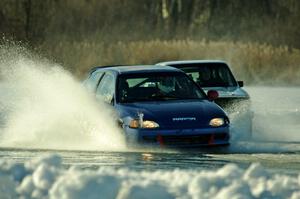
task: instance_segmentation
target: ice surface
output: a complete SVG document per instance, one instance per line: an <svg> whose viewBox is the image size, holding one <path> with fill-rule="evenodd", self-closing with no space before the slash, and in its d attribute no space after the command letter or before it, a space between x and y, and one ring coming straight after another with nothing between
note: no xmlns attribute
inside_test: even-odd
<svg viewBox="0 0 300 199"><path fill-rule="evenodd" d="M260 165L255 163L245 169L241 168L234 164L228 164L221 168L214 170L184 170L180 169L170 170L142 171L135 171L125 168L113 168L101 167L97 170L81 169L75 167L71 167L67 169L62 166L61 157L56 155L48 155L37 159L32 160L23 164L11 163L2 161L0 165L0 194L1 198L23 198L27 199L32 198L69 199L92 199L96 198L115 199L146 199L150 198L161 199L181 198L192 199L203 199L216 198L223 199L268 198L289 198L294 199L300 197L300 175L293 176L271 173L266 169Z"/></svg>

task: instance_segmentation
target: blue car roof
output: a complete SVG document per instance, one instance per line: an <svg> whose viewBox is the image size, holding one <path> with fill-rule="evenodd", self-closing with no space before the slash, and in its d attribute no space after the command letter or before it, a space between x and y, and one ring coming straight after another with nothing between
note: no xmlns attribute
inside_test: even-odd
<svg viewBox="0 0 300 199"><path fill-rule="evenodd" d="M99 66L92 69L90 73L92 73L96 71L106 70L110 70L118 72L120 74L129 74L138 73L157 72L182 72L181 70L173 67L167 66L158 66L160 67L153 65L115 65L111 66Z"/></svg>

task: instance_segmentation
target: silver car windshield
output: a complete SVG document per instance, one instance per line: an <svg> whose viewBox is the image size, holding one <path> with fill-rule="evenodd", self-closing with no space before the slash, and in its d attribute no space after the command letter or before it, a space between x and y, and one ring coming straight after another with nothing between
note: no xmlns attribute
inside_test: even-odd
<svg viewBox="0 0 300 199"><path fill-rule="evenodd" d="M126 103L142 101L161 101L174 100L197 99L202 99L206 98L205 94L200 88L183 73L145 73L143 74L137 74L123 75L119 76L118 83L118 101L121 103Z"/></svg>
<svg viewBox="0 0 300 199"><path fill-rule="evenodd" d="M175 66L182 70L192 78L196 83L202 87L230 87L237 86L237 84L231 72L226 64L220 63L210 63L206 64L188 64L180 66Z"/></svg>

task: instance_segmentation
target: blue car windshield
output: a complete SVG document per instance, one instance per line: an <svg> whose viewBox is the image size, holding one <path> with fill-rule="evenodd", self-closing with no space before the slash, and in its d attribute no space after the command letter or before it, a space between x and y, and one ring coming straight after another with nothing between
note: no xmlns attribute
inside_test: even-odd
<svg viewBox="0 0 300 199"><path fill-rule="evenodd" d="M125 103L145 101L160 101L175 100L198 99L204 99L206 98L205 94L193 81L188 78L185 74L177 72L173 73L165 73L154 73L132 74L128 74L120 75L118 80L117 95L117 101L121 103Z"/></svg>

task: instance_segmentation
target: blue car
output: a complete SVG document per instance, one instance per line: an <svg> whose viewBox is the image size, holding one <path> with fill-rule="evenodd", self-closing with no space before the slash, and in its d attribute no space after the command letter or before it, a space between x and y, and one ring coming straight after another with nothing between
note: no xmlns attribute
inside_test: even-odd
<svg viewBox="0 0 300 199"><path fill-rule="evenodd" d="M212 90L206 94L190 77L180 70L169 66L110 66L108 67L97 67L91 70L89 76L84 83L88 90L95 94L96 98L104 101L112 105L119 114L119 124L123 129L124 135L129 146L154 146L188 148L192 148L206 146L225 146L229 145L229 121L228 117L225 113L218 105L213 102L217 97L218 93Z"/></svg>

